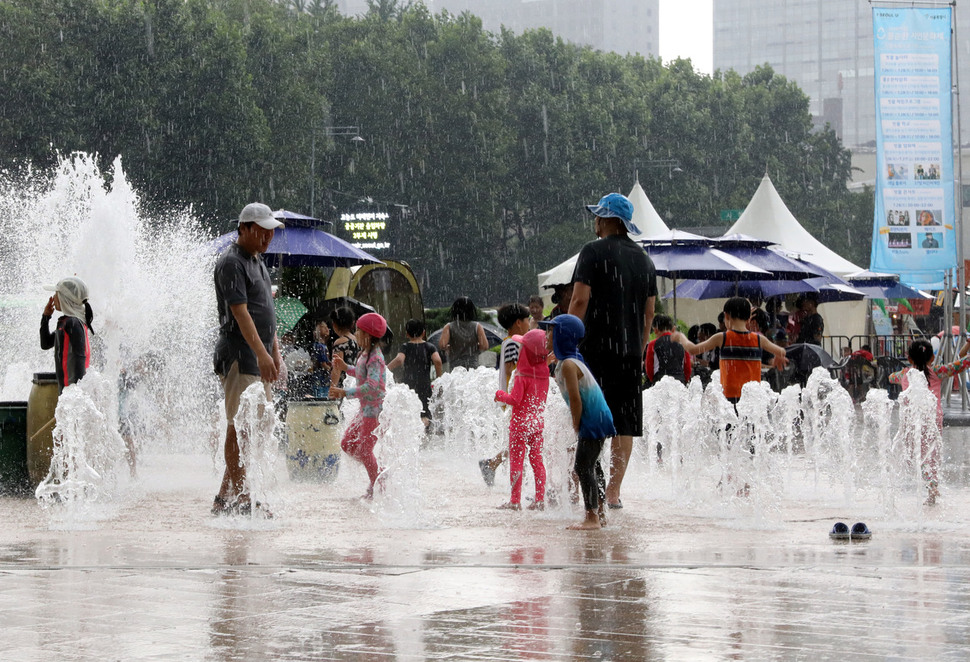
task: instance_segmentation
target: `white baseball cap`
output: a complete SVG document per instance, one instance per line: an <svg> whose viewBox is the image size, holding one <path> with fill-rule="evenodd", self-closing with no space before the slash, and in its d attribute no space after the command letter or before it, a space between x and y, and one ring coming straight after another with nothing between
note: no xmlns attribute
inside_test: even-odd
<svg viewBox="0 0 970 662"><path fill-rule="evenodd" d="M274 229L284 227L284 224L275 218L271 209L267 205L260 203L250 203L244 207L239 216L238 222L240 225L246 223L255 223L265 229Z"/></svg>

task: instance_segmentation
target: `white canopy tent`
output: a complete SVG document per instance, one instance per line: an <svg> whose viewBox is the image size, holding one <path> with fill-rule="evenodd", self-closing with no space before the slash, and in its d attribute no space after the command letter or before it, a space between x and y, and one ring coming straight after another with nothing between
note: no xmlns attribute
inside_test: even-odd
<svg viewBox="0 0 970 662"><path fill-rule="evenodd" d="M628 197L633 205L633 222L641 232L635 235L631 234L630 238L636 241L670 232L668 227L659 216L639 182L637 180ZM551 269L538 274L538 283L540 292L544 289L550 289L555 285L570 283L578 256L578 253Z"/></svg>
<svg viewBox="0 0 970 662"><path fill-rule="evenodd" d="M767 174L765 174L757 190L738 220L725 234L740 233L777 244L789 252L795 253L841 277L861 270L860 266L855 265L828 248L808 232L798 221L784 203Z"/></svg>

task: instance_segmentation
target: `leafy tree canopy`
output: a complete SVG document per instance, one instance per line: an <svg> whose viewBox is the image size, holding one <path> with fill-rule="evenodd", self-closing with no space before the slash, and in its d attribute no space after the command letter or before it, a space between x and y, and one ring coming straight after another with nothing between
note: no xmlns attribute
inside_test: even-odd
<svg viewBox="0 0 970 662"><path fill-rule="evenodd" d="M487 33L474 15L432 15L422 3L370 0L368 13L355 19L339 15L334 0L9 0L0 4L0 163L50 166L57 152L96 152L106 166L119 154L149 208L191 204L204 222L221 231L244 203L257 200L338 221L340 211L376 206L391 214L389 257L407 260L419 275L428 303L444 305L461 293L484 305L524 299L535 290L535 275L575 253L593 234L585 206L609 191L629 192L637 176L664 221L676 229L719 225L719 210L744 207L767 169L788 206L810 232L852 261L868 263L872 193L849 194L850 156L830 130L813 128L806 94L766 66L743 76L731 71L701 76L683 59L665 66L655 59L604 53L566 43L546 31ZM363 140L351 140L333 127L357 127Z"/></svg>

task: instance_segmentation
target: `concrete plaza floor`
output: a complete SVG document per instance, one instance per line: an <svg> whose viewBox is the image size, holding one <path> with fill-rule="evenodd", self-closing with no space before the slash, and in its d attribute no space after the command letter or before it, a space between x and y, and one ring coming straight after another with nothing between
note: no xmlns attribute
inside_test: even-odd
<svg viewBox="0 0 970 662"><path fill-rule="evenodd" d="M653 492L643 465L632 465L624 490L624 509L612 511L609 526L598 532L568 532L563 527L579 517L579 508L513 513L494 509L507 498L507 486L485 487L473 459L430 453L423 459L425 517L400 522L350 496L362 491L363 473L349 465L335 485L297 485L281 479L275 519L213 518L208 512L218 479L208 456L155 455L142 458L139 479L126 498L67 523L55 521L31 499L0 498L0 660L379 660L383 659L576 660L964 660L970 658L970 489L966 485L967 468L962 438L950 436L944 502L912 521L882 521L868 505L853 513L823 498L812 504L793 498L768 522L697 511ZM874 533L869 542L836 543L826 533L838 521L867 521Z"/></svg>

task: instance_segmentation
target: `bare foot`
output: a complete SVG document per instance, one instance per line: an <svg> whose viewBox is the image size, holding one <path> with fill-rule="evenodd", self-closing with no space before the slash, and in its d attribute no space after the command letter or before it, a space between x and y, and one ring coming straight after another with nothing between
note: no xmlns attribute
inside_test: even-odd
<svg viewBox="0 0 970 662"><path fill-rule="evenodd" d="M544 501L538 501L528 505L527 509L531 511L544 511Z"/></svg>
<svg viewBox="0 0 970 662"><path fill-rule="evenodd" d="M567 530L597 530L601 528L601 522L597 520L592 520L586 519L579 523L567 526Z"/></svg>
<svg viewBox="0 0 970 662"><path fill-rule="evenodd" d="M521 504L517 503L508 502L498 507L498 509L503 510L521 511Z"/></svg>

